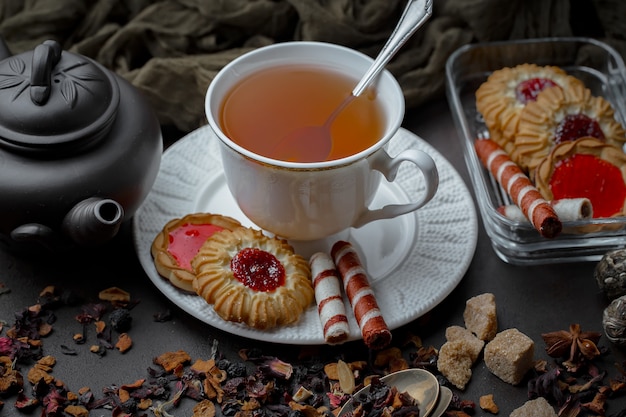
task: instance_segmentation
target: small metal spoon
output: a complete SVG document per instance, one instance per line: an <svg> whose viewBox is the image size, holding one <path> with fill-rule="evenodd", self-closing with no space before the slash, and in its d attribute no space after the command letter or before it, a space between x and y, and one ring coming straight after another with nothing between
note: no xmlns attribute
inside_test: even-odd
<svg viewBox="0 0 626 417"><path fill-rule="evenodd" d="M429 416L423 416L426 417L439 417L443 415L446 410L452 399L453 395L452 391L448 388L444 386L440 386L439 398L435 407L432 412Z"/></svg>
<svg viewBox="0 0 626 417"><path fill-rule="evenodd" d="M417 400L419 409L420 416L427 417L434 409L438 401L440 393L440 386L435 376L431 373L423 369L415 368L395 372L380 378L386 385L396 387L399 392L406 392ZM352 395L352 396L342 407L338 415L340 417L353 410L353 399L358 397L362 394L367 394L371 387L368 385Z"/></svg>
<svg viewBox="0 0 626 417"><path fill-rule="evenodd" d="M331 114L324 124L320 126L306 126L295 131L281 140L275 149L280 155L280 159L302 162L317 162L326 160L332 148L332 139L330 129L333 122L338 115L349 103L363 92L378 75L397 52L406 42L428 19L432 14L432 0L409 0L397 25L373 63L353 90Z"/></svg>

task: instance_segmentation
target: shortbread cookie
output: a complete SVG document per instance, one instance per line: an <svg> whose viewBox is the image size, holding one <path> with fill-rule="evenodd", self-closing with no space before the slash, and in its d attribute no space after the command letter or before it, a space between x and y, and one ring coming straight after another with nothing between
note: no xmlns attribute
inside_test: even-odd
<svg viewBox="0 0 626 417"><path fill-rule="evenodd" d="M511 154L518 127L519 119L522 109L530 102L534 101L539 93L545 89L555 87L565 89L569 89L571 85L582 85L581 81L570 75L560 68L555 66L540 66L533 64L523 64L513 67L507 67L494 71L482 85L476 90L476 107L481 114L490 133L490 137L506 151Z"/></svg>
<svg viewBox="0 0 626 417"><path fill-rule="evenodd" d="M549 155L537 167L535 178L537 188L547 200L557 200L565 198L571 198L584 197L589 199L593 207L593 216L597 218L624 215L626 199L626 155L621 149L592 137L585 137L572 142L566 142L556 145Z"/></svg>
<svg viewBox="0 0 626 417"><path fill-rule="evenodd" d="M527 104L521 113L512 156L520 166L528 172L530 177L534 180L534 171L536 167L550 152L555 145L587 136L591 136L611 145L622 147L626 141L626 133L621 124L616 121L614 109L606 99L598 96L592 96L590 90L580 85L574 85L567 89L548 89L541 92L535 101Z"/></svg>
<svg viewBox="0 0 626 417"><path fill-rule="evenodd" d="M297 322L300 316L311 304L314 298L314 290L311 282L309 263L302 257L294 253L293 248L284 240L268 237L260 231L248 228L238 228L231 231L225 230L216 233L205 242L192 262L196 275L193 284L194 290L210 304L219 316L228 321L244 323L256 329L266 329Z"/></svg>
<svg viewBox="0 0 626 417"><path fill-rule="evenodd" d="M194 213L169 221L156 236L151 246L151 251L157 271L162 276L167 279L175 286L183 290L193 292L192 282L195 277L195 272L192 267L191 262L206 239L218 230L232 230L242 226L236 219L225 216L207 213Z"/></svg>

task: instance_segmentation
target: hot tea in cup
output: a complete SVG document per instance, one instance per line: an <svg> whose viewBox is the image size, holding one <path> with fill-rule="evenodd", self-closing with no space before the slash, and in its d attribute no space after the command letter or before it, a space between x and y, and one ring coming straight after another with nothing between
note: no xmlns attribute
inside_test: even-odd
<svg viewBox="0 0 626 417"><path fill-rule="evenodd" d="M244 214L259 227L280 237L296 241L311 241L325 238L353 227L357 228L377 219L391 218L417 210L433 198L438 185L437 169L431 157L418 149L408 149L392 157L385 151L385 147L400 127L404 114L404 95L395 78L385 70L366 92L345 106L332 123L333 149L329 157L319 162L301 162L280 156L280 141L295 130L309 124L321 126L352 90L374 60L353 49L328 43L295 41L266 46L244 54L227 65L215 76L208 89L205 104L206 115L212 129L218 137L226 182L232 195ZM370 208L381 180L393 181L399 167L405 161L417 167L416 183L423 184L424 190L417 201L374 209ZM344 148L343 153L338 153L336 148Z"/></svg>
<svg viewBox="0 0 626 417"><path fill-rule="evenodd" d="M351 93L358 80L354 77L329 66L304 64L283 64L263 69L244 78L232 87L223 100L219 115L219 123L225 134L235 143L257 154L274 159L281 159L293 162L316 162L344 158L355 154L374 145L383 136L386 121L374 90L370 90L346 103L345 107L340 108ZM292 136L311 126L323 127L327 123L327 134L331 140L332 146L328 152L321 151L326 157L313 161L308 156L318 154L316 146L324 146L323 140L309 140ZM330 116L339 109L335 118ZM299 159L300 154L306 158Z"/></svg>

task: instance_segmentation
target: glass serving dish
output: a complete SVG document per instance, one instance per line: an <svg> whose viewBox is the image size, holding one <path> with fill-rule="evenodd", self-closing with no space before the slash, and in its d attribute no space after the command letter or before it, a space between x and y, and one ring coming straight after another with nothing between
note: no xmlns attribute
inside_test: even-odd
<svg viewBox="0 0 626 417"><path fill-rule="evenodd" d="M472 44L459 48L449 58L446 65L446 93L461 143L484 226L494 250L501 259L512 264L523 265L591 261L598 261L607 251L626 246L626 217L580 220L563 222L563 231L557 237L550 239L541 236L528 222L511 220L498 212L496 208L513 202L482 165L474 150L473 143L476 138L486 136L488 132L475 105L475 91L494 70L526 63L541 65L555 65L582 80L594 95L603 96L614 106L616 120L626 127L626 70L623 59L613 48L602 42L588 38L572 38L547 38Z"/></svg>

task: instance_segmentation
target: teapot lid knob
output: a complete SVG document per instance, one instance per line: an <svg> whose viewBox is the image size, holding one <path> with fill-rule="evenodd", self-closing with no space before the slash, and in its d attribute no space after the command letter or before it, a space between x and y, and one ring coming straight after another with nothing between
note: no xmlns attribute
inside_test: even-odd
<svg viewBox="0 0 626 417"><path fill-rule="evenodd" d="M37 46L33 52L32 69L30 80L30 96L34 104L39 105L44 105L49 98L51 86L51 76L52 70L60 60L61 54L61 48L58 42L54 41L47 41Z"/></svg>
<svg viewBox="0 0 626 417"><path fill-rule="evenodd" d="M65 152L83 149L107 135L115 120L120 99L120 91L115 74L98 63L84 56L64 51L56 41L45 41L33 50L0 60L0 105L3 109L0 113L0 146L19 151L44 153L49 152Z"/></svg>

